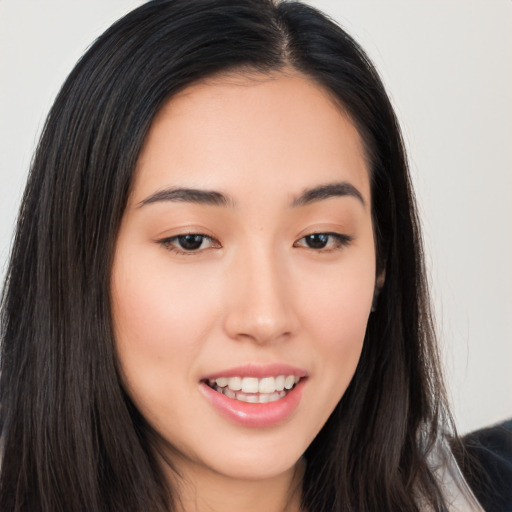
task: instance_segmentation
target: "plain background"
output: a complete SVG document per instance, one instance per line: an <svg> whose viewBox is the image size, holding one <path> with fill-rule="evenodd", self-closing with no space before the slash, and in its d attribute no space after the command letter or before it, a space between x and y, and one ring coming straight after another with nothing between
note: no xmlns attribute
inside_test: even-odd
<svg viewBox="0 0 512 512"><path fill-rule="evenodd" d="M386 0L312 0L308 2L329 14L360 42L378 67L394 104L403 129L422 218L427 260L449 393L458 427L462 433L512 417L512 2L508 0ZM48 111L67 74L90 43L121 15L144 2L133 0L0 0L0 276L4 276L16 215L34 148Z"/></svg>

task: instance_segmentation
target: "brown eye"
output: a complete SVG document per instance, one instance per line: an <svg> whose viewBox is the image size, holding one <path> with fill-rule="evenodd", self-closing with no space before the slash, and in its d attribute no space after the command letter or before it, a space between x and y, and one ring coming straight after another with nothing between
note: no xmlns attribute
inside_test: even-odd
<svg viewBox="0 0 512 512"><path fill-rule="evenodd" d="M311 233L294 243L294 247L302 247L318 251L331 251L348 246L353 239L351 236L337 233Z"/></svg>
<svg viewBox="0 0 512 512"><path fill-rule="evenodd" d="M309 248L316 249L322 249L326 247L329 241L329 237L330 235L322 233L315 233L304 237L306 244Z"/></svg>
<svg viewBox="0 0 512 512"><path fill-rule="evenodd" d="M197 234L186 234L188 235L177 236L176 241L180 248L186 251L194 251L200 249L202 245L205 238L208 238L203 235Z"/></svg>
<svg viewBox="0 0 512 512"><path fill-rule="evenodd" d="M178 254L189 255L201 253L205 250L213 248L217 249L221 247L220 243L213 238L207 235L196 233L186 233L188 234L179 235L163 239L158 241L163 247L170 251Z"/></svg>

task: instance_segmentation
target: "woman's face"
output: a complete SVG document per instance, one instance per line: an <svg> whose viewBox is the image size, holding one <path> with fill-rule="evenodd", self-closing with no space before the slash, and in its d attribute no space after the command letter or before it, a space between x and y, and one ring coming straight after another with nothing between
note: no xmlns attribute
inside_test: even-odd
<svg viewBox="0 0 512 512"><path fill-rule="evenodd" d="M375 286L375 255L368 170L359 133L322 88L300 75L222 77L185 89L165 105L152 124L137 166L134 182L117 240L112 277L113 320L122 376L127 392L144 417L174 449L168 455L179 470L210 471L233 478L270 478L291 470L326 421L347 388L359 359Z"/></svg>

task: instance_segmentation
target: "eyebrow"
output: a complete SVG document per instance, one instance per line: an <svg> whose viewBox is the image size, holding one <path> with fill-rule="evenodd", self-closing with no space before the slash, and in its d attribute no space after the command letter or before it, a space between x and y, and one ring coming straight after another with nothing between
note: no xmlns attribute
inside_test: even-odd
<svg viewBox="0 0 512 512"><path fill-rule="evenodd" d="M154 193L138 203L138 208L150 204L164 201L185 202L218 206L229 206L233 204L232 200L220 192L186 188L169 188Z"/></svg>
<svg viewBox="0 0 512 512"><path fill-rule="evenodd" d="M306 205L333 197L342 197L346 196L353 197L359 200L364 207L365 203L362 195L357 188L356 188L351 184L347 182L339 182L337 183L332 183L318 186L310 189L306 189L302 194L293 201L292 206L295 207Z"/></svg>
<svg viewBox="0 0 512 512"><path fill-rule="evenodd" d="M217 191L204 190L187 188L169 188L155 192L140 202L136 206L141 207L152 203L169 201L176 202L185 202L217 206L235 206L235 200ZM357 198L364 206L365 202L361 193L354 186L347 182L340 182L322 185L303 191L301 195L294 199L292 203L292 207L298 207L334 197L343 197L347 196Z"/></svg>

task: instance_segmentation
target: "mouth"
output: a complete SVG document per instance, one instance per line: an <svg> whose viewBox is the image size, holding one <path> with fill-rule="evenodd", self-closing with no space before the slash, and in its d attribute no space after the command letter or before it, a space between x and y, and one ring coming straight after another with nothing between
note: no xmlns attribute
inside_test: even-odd
<svg viewBox="0 0 512 512"><path fill-rule="evenodd" d="M224 395L228 398L242 402L260 404L278 401L286 397L289 392L300 382L302 378L296 375L288 374L260 378L248 376L221 376L214 379L207 379L203 382L216 392Z"/></svg>
<svg viewBox="0 0 512 512"><path fill-rule="evenodd" d="M273 427L289 421L294 415L300 404L303 390L309 378L309 374L306 370L285 364L276 363L264 365L250 364L222 370L217 373L203 376L200 382L200 390L213 409L231 422L245 427L264 428Z"/></svg>

